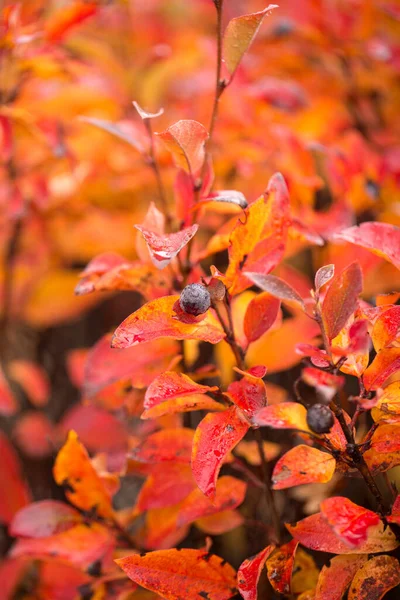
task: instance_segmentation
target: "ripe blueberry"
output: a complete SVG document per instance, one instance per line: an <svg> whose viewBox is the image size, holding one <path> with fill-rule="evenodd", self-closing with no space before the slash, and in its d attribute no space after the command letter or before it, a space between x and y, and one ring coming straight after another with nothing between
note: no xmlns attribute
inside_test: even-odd
<svg viewBox="0 0 400 600"><path fill-rule="evenodd" d="M181 309L186 313L192 315L197 316L206 312L210 308L211 302L210 293L204 285L195 283L186 286L181 293L179 301Z"/></svg>
<svg viewBox="0 0 400 600"><path fill-rule="evenodd" d="M322 404L316 404L308 408L306 418L309 428L314 432L320 434L324 433L328 433L332 427L334 423L334 419L333 414L329 407Z"/></svg>

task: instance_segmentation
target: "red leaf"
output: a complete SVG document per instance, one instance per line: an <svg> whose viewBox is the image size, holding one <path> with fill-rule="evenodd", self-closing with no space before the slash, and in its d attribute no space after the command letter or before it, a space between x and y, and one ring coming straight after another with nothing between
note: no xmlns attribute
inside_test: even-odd
<svg viewBox="0 0 400 600"><path fill-rule="evenodd" d="M195 339L209 342L215 344L222 340L226 336L221 327L210 311L202 321L188 324L178 320L174 309L175 303L179 300L179 296L166 296L149 302L130 315L115 331L112 341L112 346L116 348L125 348L164 337L171 337L179 340L188 339Z"/></svg>
<svg viewBox="0 0 400 600"><path fill-rule="evenodd" d="M333 235L331 239L334 241L346 241L370 250L375 254L386 259L400 270L399 250L400 246L400 229L392 224L377 222L365 222L358 226L351 227Z"/></svg>
<svg viewBox="0 0 400 600"><path fill-rule="evenodd" d="M364 457L370 469L374 472L383 472L400 464L400 422L390 424L381 424L374 433L371 439L368 450L364 453Z"/></svg>
<svg viewBox="0 0 400 600"><path fill-rule="evenodd" d="M237 507L243 502L246 491L246 483L231 476L223 476L217 480L215 496L212 501L205 496L199 488L194 489L183 502L180 509L177 524L179 526L187 525L201 518L207 517L223 511L231 510Z"/></svg>
<svg viewBox="0 0 400 600"><path fill-rule="evenodd" d="M268 293L261 293L253 298L249 304L246 311L243 324L244 328L244 332L249 343L250 343L256 340L272 327L278 315L281 301Z"/></svg>
<svg viewBox="0 0 400 600"><path fill-rule="evenodd" d="M368 529L368 539L359 546L355 548L351 548L346 544L341 541L324 518L320 512L305 518L293 525L285 524L291 535L301 544L306 547L314 550L336 554L357 554L378 553L386 551L390 551L398 547L400 543L392 532L381 523Z"/></svg>
<svg viewBox="0 0 400 600"><path fill-rule="evenodd" d="M231 383L228 388L227 394L235 405L243 411L247 418L252 419L256 413L265 406L267 402L266 389L265 385L261 378L247 373L241 380Z"/></svg>
<svg viewBox="0 0 400 600"><path fill-rule="evenodd" d="M274 468L272 476L273 489L283 489L297 485L312 483L326 483L331 479L335 471L336 461L331 455L309 446L300 445L293 448L287 452L279 459Z"/></svg>
<svg viewBox="0 0 400 600"><path fill-rule="evenodd" d="M331 559L329 566L323 566L319 577L316 589L316 600L341 600L350 584L356 572L364 565L367 560L367 555L353 555L349 555L337 556Z"/></svg>
<svg viewBox="0 0 400 600"><path fill-rule="evenodd" d="M298 544L297 540L291 540L290 542L276 549L266 562L267 574L272 587L278 592L286 595L290 594L291 588L290 584L295 556L295 554Z"/></svg>
<svg viewBox="0 0 400 600"><path fill-rule="evenodd" d="M111 348L111 335L105 335L90 349L84 369L84 393L89 396L93 396L108 385L122 379L130 379L134 387L143 388L149 385L159 373L166 369L171 361L178 351L178 344L173 340L155 340L142 344L140 348L133 348L115 349Z"/></svg>
<svg viewBox="0 0 400 600"><path fill-rule="evenodd" d="M380 519L378 515L372 511L366 509L355 504L345 497L332 497L325 500L321 503L321 514L327 521L337 536L351 548L358 547L367 540L369 527L376 525L380 523Z"/></svg>
<svg viewBox="0 0 400 600"><path fill-rule="evenodd" d="M239 591L244 600L257 600L257 587L260 576L266 560L276 546L270 545L254 556L243 561L238 570L237 577Z"/></svg>
<svg viewBox="0 0 400 600"><path fill-rule="evenodd" d="M382 387L386 380L394 373L400 369L400 348L395 347L393 348L385 348L376 355L373 361L365 371L363 375L363 382L367 391L375 390L380 387Z"/></svg>
<svg viewBox="0 0 400 600"><path fill-rule="evenodd" d="M393 306L380 315L375 322L372 331L371 336L375 350L378 352L389 345L399 337L400 327L400 306Z"/></svg>
<svg viewBox="0 0 400 600"><path fill-rule="evenodd" d="M192 475L190 465L172 463L167 465L164 464L155 466L140 491L134 509L135 515L150 509L163 508L177 504L187 497L196 485Z"/></svg>
<svg viewBox="0 0 400 600"><path fill-rule="evenodd" d="M43 500L31 504L19 510L12 520L9 530L10 535L14 537L20 537L41 538L65 531L76 525L83 520L81 515L72 507L62 502L54 500Z"/></svg>
<svg viewBox="0 0 400 600"><path fill-rule="evenodd" d="M193 120L181 120L160 133L154 134L160 137L172 155L176 165L180 168L194 176L199 172L203 165L205 157L205 142L208 137L207 131L203 125Z"/></svg>
<svg viewBox="0 0 400 600"><path fill-rule="evenodd" d="M397 523L395 524L400 524L400 494L398 495L397 495L396 499L392 507L391 513L389 517L386 519L390 522Z"/></svg>
<svg viewBox="0 0 400 600"><path fill-rule="evenodd" d="M10 416L16 413L18 409L18 405L16 400L0 367L0 414L4 416Z"/></svg>
<svg viewBox="0 0 400 600"><path fill-rule="evenodd" d="M55 427L45 414L37 411L25 411L18 420L13 430L13 436L18 447L27 455L33 458L42 458L50 455L54 452Z"/></svg>
<svg viewBox="0 0 400 600"><path fill-rule="evenodd" d="M362 272L359 264L355 261L345 269L338 275L334 277L325 296L322 308L322 315L325 329L329 339L331 340L337 336L345 325L350 317L357 308L358 297L362 290Z"/></svg>
<svg viewBox="0 0 400 600"><path fill-rule="evenodd" d="M145 228L140 225L135 226L141 233L148 247L151 259L154 265L159 269L163 269L170 264L171 260L177 256L184 246L186 246L196 233L198 229L198 225L195 224L176 233L165 234L161 236L148 229Z"/></svg>
<svg viewBox="0 0 400 600"><path fill-rule="evenodd" d="M2 464L2 484L4 493L0 494L0 521L6 524L10 523L14 516L18 511L29 503L30 499L30 493L22 478L21 468L16 454L14 450L4 434L0 430L0 453Z"/></svg>
<svg viewBox="0 0 400 600"><path fill-rule="evenodd" d="M42 407L47 404L50 393L50 387L47 375L42 367L30 361L24 360L15 360L10 363L9 370L11 378L18 382L23 389L30 400L35 407Z"/></svg>
<svg viewBox="0 0 400 600"><path fill-rule="evenodd" d="M374 557L364 564L355 575L349 590L348 600L381 600L386 594L390 590L396 587L400 584L400 565L398 560L392 556L384 555Z"/></svg>
<svg viewBox="0 0 400 600"><path fill-rule="evenodd" d="M240 415L236 407L234 406L220 413L210 413L201 421L196 430L193 443L192 464L193 474L198 486L206 496L213 497L215 494L217 477L223 462L227 455L245 435L249 428L249 424Z"/></svg>
<svg viewBox="0 0 400 600"><path fill-rule="evenodd" d="M91 16L98 10L98 6L93 3L80 1L76 1L71 4L60 9L54 13L46 23L45 30L45 36L47 40L53 43L61 40L69 33L70 29L77 25Z"/></svg>
<svg viewBox="0 0 400 600"><path fill-rule="evenodd" d="M172 549L170 550L162 550L141 555L134 555L116 560L117 564L123 569L130 579L147 589L155 592L167 600L180 600L184 598L207 596L208 600L228 600L234 596L236 591L235 570L218 556L208 554L202 550L186 549Z"/></svg>
<svg viewBox="0 0 400 600"><path fill-rule="evenodd" d="M273 296L285 302L299 304L302 309L304 309L304 303L302 298L294 288L278 277L271 275L264 275L257 273L247 271L243 274L256 285Z"/></svg>
<svg viewBox="0 0 400 600"><path fill-rule="evenodd" d="M163 429L149 436L138 446L133 449L130 453L129 458L137 462L154 464L167 462L170 463L177 463L186 464L190 463L194 431L191 429L182 427L174 429Z"/></svg>
<svg viewBox="0 0 400 600"><path fill-rule="evenodd" d="M262 409L254 416L253 420L254 424L261 426L267 426L279 429L297 429L305 431L309 430L306 420L306 416L307 412L304 406L298 403L292 402L283 402L278 404L270 405Z"/></svg>

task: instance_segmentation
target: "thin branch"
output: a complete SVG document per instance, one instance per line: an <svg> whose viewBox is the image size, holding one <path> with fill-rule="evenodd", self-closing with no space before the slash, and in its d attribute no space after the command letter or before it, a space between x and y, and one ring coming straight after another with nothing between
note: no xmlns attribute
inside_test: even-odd
<svg viewBox="0 0 400 600"><path fill-rule="evenodd" d="M271 486L270 484L271 480L271 475L264 451L263 440L260 429L254 429L254 435L257 445L261 462L262 475L264 484L264 495L267 505L267 507L273 527L275 538L274 543L281 544L280 519L275 504Z"/></svg>

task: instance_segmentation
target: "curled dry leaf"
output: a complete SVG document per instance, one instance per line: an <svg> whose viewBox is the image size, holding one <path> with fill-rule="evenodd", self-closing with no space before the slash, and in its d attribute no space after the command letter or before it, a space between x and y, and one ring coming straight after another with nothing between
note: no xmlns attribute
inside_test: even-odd
<svg viewBox="0 0 400 600"><path fill-rule="evenodd" d="M232 204L238 206L243 209L247 208L248 204L246 199L242 192L234 190L218 190L220 191L211 192L207 197L202 199L200 204L207 202L216 202L227 203Z"/></svg>
<svg viewBox="0 0 400 600"><path fill-rule="evenodd" d="M186 549L173 549L156 551L142 555L133 555L116 560L117 563L134 582L147 589L157 593L167 600L182 600L193 596L206 597L210 600L228 600L233 597L236 591L236 574L234 569L220 557L208 553L202 550Z"/></svg>
<svg viewBox="0 0 400 600"><path fill-rule="evenodd" d="M380 600L385 596L387 592L400 584L400 566L399 562L395 557L386 555L378 556L372 558L362 566L356 574L351 584L348 597L349 600Z"/></svg>
<svg viewBox="0 0 400 600"><path fill-rule="evenodd" d="M351 227L333 235L331 239L334 241L345 241L360 246L369 250L375 254L386 259L400 270L399 250L400 244L400 229L392 224L377 222L365 222L358 226Z"/></svg>
<svg viewBox="0 0 400 600"><path fill-rule="evenodd" d="M360 265L356 262L354 262L333 278L325 296L322 307L322 317L327 336L331 340L337 336L357 307L358 297L362 290L362 273Z"/></svg>
<svg viewBox="0 0 400 600"><path fill-rule="evenodd" d="M296 550L299 543L295 540L291 540L290 542L276 549L266 561L267 574L272 587L278 592L282 594L289 595L291 591L291 580Z"/></svg>
<svg viewBox="0 0 400 600"><path fill-rule="evenodd" d="M237 576L238 588L239 591L244 600L257 600L257 588L259 579L266 560L276 546L273 545L269 545L259 553L252 557L243 561L238 570Z"/></svg>
<svg viewBox="0 0 400 600"><path fill-rule="evenodd" d="M181 120L169 127L164 131L156 134L163 142L171 154L176 165L180 168L194 176L199 172L203 165L205 157L205 143L208 137L207 131L203 125L196 121L192 120Z"/></svg>
<svg viewBox="0 0 400 600"><path fill-rule="evenodd" d="M153 264L159 269L163 269L169 265L172 260L188 243L196 233L199 225L195 224L176 233L160 235L140 225L135 225L136 229L141 233L147 245Z"/></svg>
<svg viewBox="0 0 400 600"><path fill-rule="evenodd" d="M385 527L381 522L376 525L369 528L367 540L355 548L351 548L349 545L342 542L334 532L321 513L317 513L299 521L294 525L286 524L289 533L304 546L313 550L338 554L358 554L379 553L393 550L398 547L400 543L390 529Z"/></svg>
<svg viewBox="0 0 400 600"><path fill-rule="evenodd" d="M170 337L180 340L187 339L196 339L216 344L226 336L219 323L209 311L202 321L193 323L185 323L179 320L174 309L175 303L179 300L179 296L175 295L156 299L144 305L122 322L116 330L112 339L112 348L125 348L145 342L161 338Z"/></svg>
<svg viewBox="0 0 400 600"><path fill-rule="evenodd" d="M365 564L368 559L368 555L364 555L348 554L350 555L336 556L330 560L330 565L322 567L315 592L315 600L341 600L346 592L357 571Z"/></svg>
<svg viewBox="0 0 400 600"><path fill-rule="evenodd" d="M351 548L358 547L368 539L368 529L381 523L379 516L374 512L357 505L344 497L331 497L324 500L321 504L321 513L338 537Z"/></svg>
<svg viewBox="0 0 400 600"><path fill-rule="evenodd" d="M223 43L223 57L228 70L232 78L244 55L252 43L265 17L274 9L279 6L271 4L263 10L258 12L241 16L233 19L229 22L224 34Z"/></svg>
<svg viewBox="0 0 400 600"><path fill-rule="evenodd" d="M207 496L213 498L215 495L217 478L223 462L228 454L244 436L249 428L249 423L240 414L235 405L220 413L210 413L201 421L196 430L193 442L192 463L193 475L200 489Z"/></svg>
<svg viewBox="0 0 400 600"><path fill-rule="evenodd" d="M336 461L331 455L309 446L300 445L291 449L280 458L276 464L272 475L273 489L283 489L297 485L312 483L326 483L331 479L335 471Z"/></svg>

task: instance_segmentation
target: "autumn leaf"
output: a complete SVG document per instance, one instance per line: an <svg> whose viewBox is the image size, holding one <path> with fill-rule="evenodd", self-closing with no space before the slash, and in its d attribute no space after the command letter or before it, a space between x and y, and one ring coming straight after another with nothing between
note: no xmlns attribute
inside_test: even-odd
<svg viewBox="0 0 400 600"><path fill-rule="evenodd" d="M262 379L246 372L241 379L230 384L226 394L237 407L245 414L248 419L252 420L254 416L260 412L265 406L267 402L266 388Z"/></svg>
<svg viewBox="0 0 400 600"><path fill-rule="evenodd" d="M215 495L217 478L223 462L227 455L244 436L249 428L249 424L239 413L238 409L234 405L224 411L217 413L210 413L201 421L196 430L193 442L192 463L193 475L201 491L207 496L213 498Z"/></svg>
<svg viewBox="0 0 400 600"><path fill-rule="evenodd" d="M203 125L193 120L181 120L169 127L164 131L156 134L163 142L171 154L176 165L180 168L194 176L199 172L203 165L205 157L205 143L208 137L207 131Z"/></svg>
<svg viewBox="0 0 400 600"><path fill-rule="evenodd" d="M16 453L5 435L0 430L0 452L2 459L2 483L6 492L0 495L0 520L2 523L9 524L17 512L28 504L30 500L30 492L23 478L21 467Z"/></svg>
<svg viewBox="0 0 400 600"><path fill-rule="evenodd" d="M257 587L260 576L266 560L276 546L272 545L269 545L259 553L252 557L243 561L238 570L237 577L239 591L244 600L257 600Z"/></svg>
<svg viewBox="0 0 400 600"><path fill-rule="evenodd" d="M278 461L275 466L272 475L273 489L283 489L297 485L312 483L326 483L331 479L335 471L336 461L331 455L309 446L299 445L286 452Z"/></svg>
<svg viewBox="0 0 400 600"><path fill-rule="evenodd" d="M191 429L182 427L174 429L163 429L152 434L145 438L141 444L132 449L129 455L129 459L142 463L156 464L159 463L177 463L186 464L190 463L194 431Z"/></svg>
<svg viewBox="0 0 400 600"><path fill-rule="evenodd" d="M11 362L9 366L9 370L11 378L19 383L32 403L36 407L42 407L46 405L48 401L50 393L50 384L46 372L41 366L30 361L18 359Z"/></svg>
<svg viewBox="0 0 400 600"><path fill-rule="evenodd" d="M197 519L195 523L196 528L205 533L211 535L221 535L230 531L244 524L245 519L238 510L225 510L212 515Z"/></svg>
<svg viewBox="0 0 400 600"><path fill-rule="evenodd" d="M228 600L236 594L236 574L233 568L220 557L208 554L202 550L186 549L172 549L152 552L144 555L134 555L116 560L116 562L134 582L147 589L157 593L167 600L185 600L194 595L207 595L208 600Z"/></svg>
<svg viewBox="0 0 400 600"><path fill-rule="evenodd" d="M381 420L390 420L392 417L395 421L400 415L400 381L396 381L391 383L384 389L382 394L377 399L376 405L372 410L372 415L375 421Z"/></svg>
<svg viewBox="0 0 400 600"><path fill-rule="evenodd" d="M276 549L268 559L267 557L266 565L268 578L273 589L282 594L286 595L290 594L291 587L290 585L296 550L299 543L295 540L291 540L290 542Z"/></svg>
<svg viewBox="0 0 400 600"><path fill-rule="evenodd" d="M223 43L223 57L228 70L232 78L244 55L251 45L265 17L274 9L278 7L277 5L270 5L262 11L241 16L233 19L229 22L224 34Z"/></svg>
<svg viewBox="0 0 400 600"><path fill-rule="evenodd" d="M315 592L315 600L341 600L354 577L357 571L365 564L368 559L367 555L350 555L336 556L330 560L330 565L322 567Z"/></svg>
<svg viewBox="0 0 400 600"><path fill-rule="evenodd" d="M390 529L385 527L381 522L376 525L369 528L367 540L355 548L351 548L349 545L342 542L334 532L321 513L317 513L299 521L294 525L285 524L289 533L304 546L313 550L338 554L358 554L379 553L392 550L398 547L400 543Z"/></svg>
<svg viewBox="0 0 400 600"><path fill-rule="evenodd" d="M363 382L367 391L371 391L383 386L386 380L394 373L400 370L400 348L397 347L393 348L385 348L378 353L372 362L364 372L363 377Z"/></svg>
<svg viewBox="0 0 400 600"><path fill-rule="evenodd" d="M350 600L380 600L385 596L387 592L400 584L400 566L399 562L395 557L386 555L378 556L372 558L361 567L355 575L350 587L348 598Z"/></svg>
<svg viewBox="0 0 400 600"><path fill-rule="evenodd" d="M18 410L18 404L16 399L5 377L1 368L0 369L0 414L4 416L9 416L15 414Z"/></svg>
<svg viewBox="0 0 400 600"><path fill-rule="evenodd" d="M147 245L153 264L159 269L163 269L169 265L172 260L188 243L196 233L198 229L198 225L195 224L178 232L174 233L159 235L153 231L147 229L140 225L135 225L136 229L141 233Z"/></svg>
<svg viewBox="0 0 400 600"><path fill-rule="evenodd" d="M107 132L125 142L137 150L138 152L143 153L145 149L140 140L135 137L130 129L123 123L113 123L106 120L93 117L81 116L80 120Z"/></svg>
<svg viewBox="0 0 400 600"><path fill-rule="evenodd" d="M195 488L196 484L193 478L190 465L171 463L154 466L151 473L140 490L133 511L135 515L150 509L161 508L177 504L186 498L191 491Z"/></svg>
<svg viewBox="0 0 400 600"><path fill-rule="evenodd" d="M345 497L332 497L325 500L321 503L321 514L327 521L336 535L346 544L353 548L359 546L367 540L369 527L378 525L381 521L378 515L372 511L364 508L355 504Z"/></svg>
<svg viewBox="0 0 400 600"><path fill-rule="evenodd" d="M256 296L250 301L245 314L243 324L244 330L248 343L254 342L272 327L278 315L280 306L280 300L267 292L265 292Z"/></svg>
<svg viewBox="0 0 400 600"><path fill-rule="evenodd" d="M195 339L216 344L226 336L220 325L209 311L201 322L185 323L178 319L174 309L175 303L179 300L179 296L166 296L147 303L129 316L116 330L112 339L112 348L125 348L160 338L171 337L179 340L188 339Z"/></svg>
<svg viewBox="0 0 400 600"><path fill-rule="evenodd" d="M364 457L370 469L374 472L384 472L400 464L400 422L390 424L380 424L373 434L368 446L368 450L364 453Z"/></svg>
<svg viewBox="0 0 400 600"><path fill-rule="evenodd" d="M362 290L362 272L359 264L354 262L333 278L327 291L322 306L322 316L324 325L328 338L331 340L337 336L355 310L357 306L358 297Z"/></svg>
<svg viewBox="0 0 400 600"><path fill-rule="evenodd" d="M264 275L257 273L246 271L244 274L256 285L266 292L279 299L283 302L286 302L298 304L304 310L304 303L302 298L294 288L278 277L271 275Z"/></svg>
<svg viewBox="0 0 400 600"><path fill-rule="evenodd" d="M291 402L284 402L267 406L263 408L253 417L253 423L259 426L267 426L279 429L296 429L305 431L309 431L306 419L307 412L305 407L299 403Z"/></svg>
<svg viewBox="0 0 400 600"><path fill-rule="evenodd" d="M20 537L41 538L70 529L82 521L81 515L72 507L62 502L54 500L41 500L43 501L34 502L18 511L14 517L10 525L9 532L13 537Z"/></svg>
<svg viewBox="0 0 400 600"><path fill-rule="evenodd" d="M45 30L45 36L47 40L53 43L58 42L64 38L69 33L70 29L74 27L96 13L98 7L95 3L79 1L75 1L69 5L58 9L57 11L53 13L46 23Z"/></svg>
<svg viewBox="0 0 400 600"><path fill-rule="evenodd" d="M391 345L396 339L400 337L400 306L393 306L381 314L376 320L372 329L371 336L374 347L377 352Z"/></svg>
<svg viewBox="0 0 400 600"><path fill-rule="evenodd" d="M87 451L79 441L75 431L70 431L67 441L58 453L53 470L55 480L57 484L65 487L65 492L67 497L74 505L83 510L88 511L95 510L101 516L108 518L113 517L113 510L111 504L111 496L91 463Z"/></svg>
<svg viewBox="0 0 400 600"><path fill-rule="evenodd" d="M334 241L345 241L360 246L369 250L375 254L386 259L399 269L400 267L399 255L400 239L400 229L392 224L379 222L365 222L357 226L351 227L333 235L331 239Z"/></svg>
<svg viewBox="0 0 400 600"><path fill-rule="evenodd" d="M318 271L315 276L314 282L316 294L318 295L322 287L326 284L333 278L335 271L335 266L332 264L321 267Z"/></svg>

